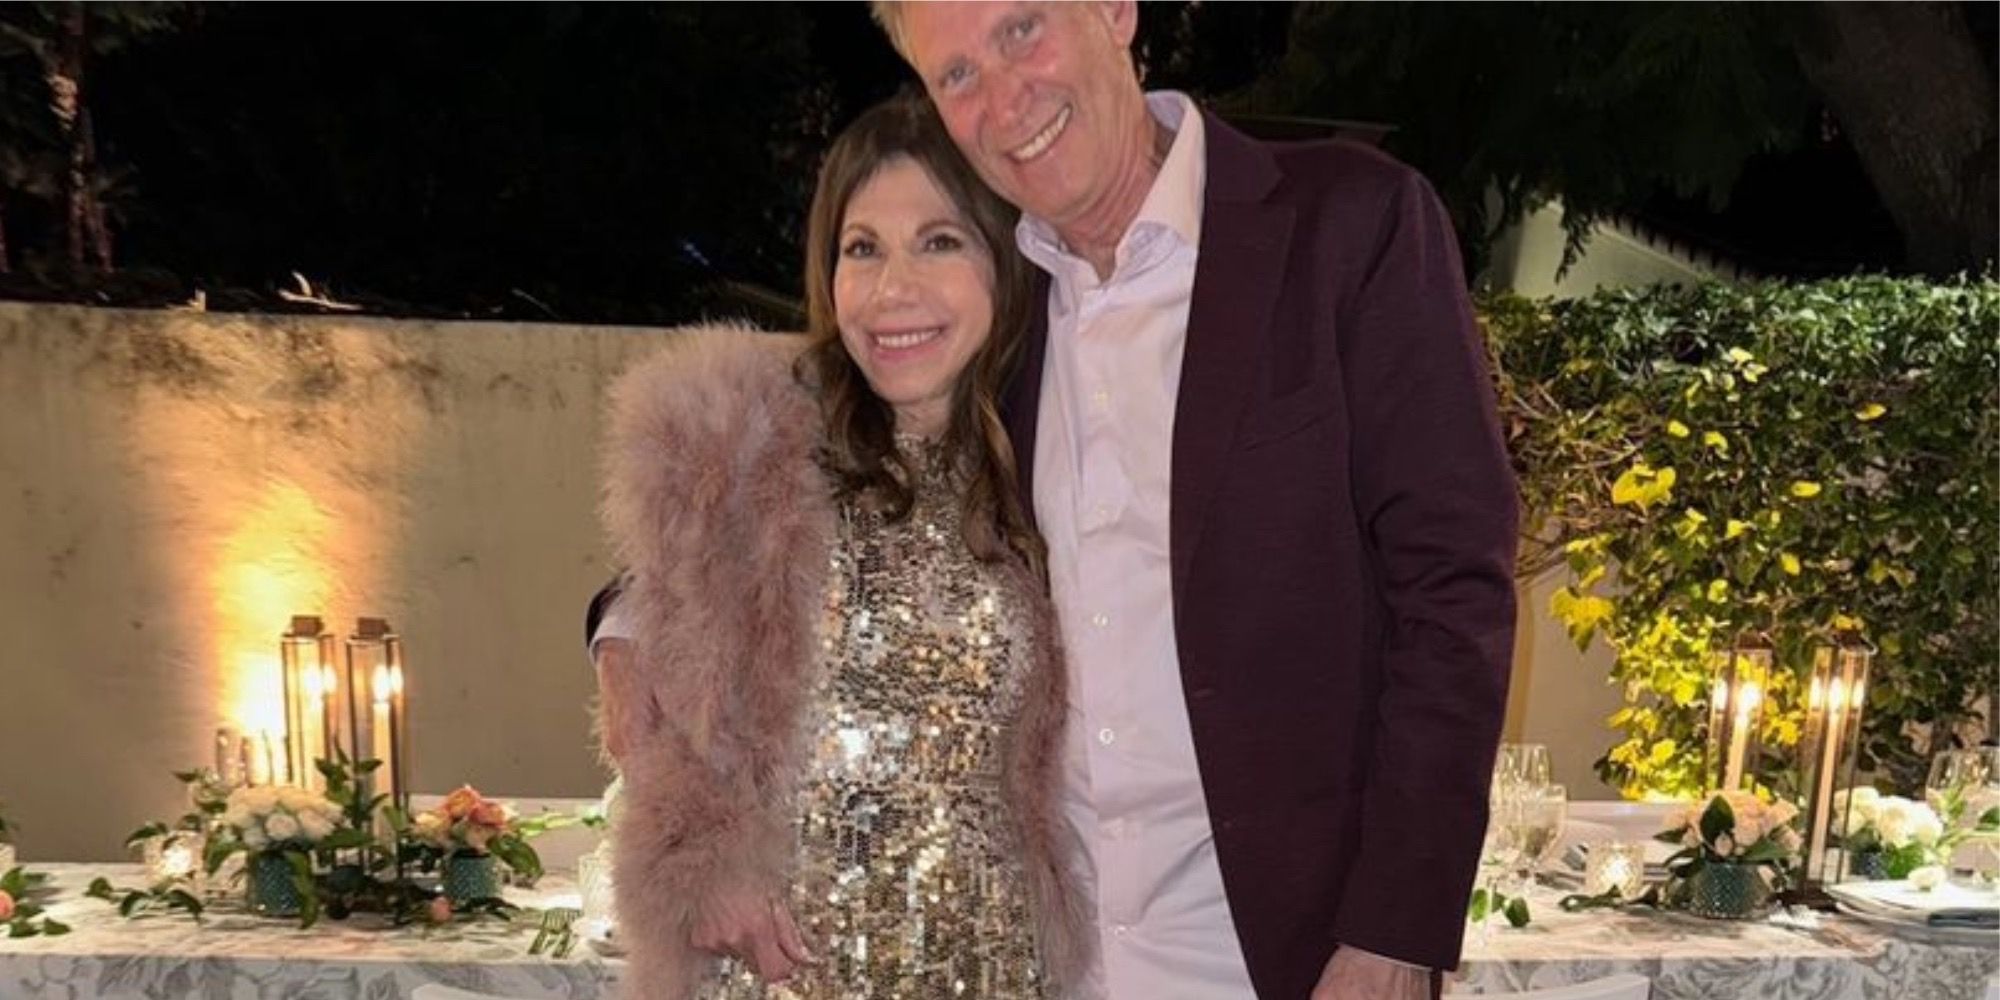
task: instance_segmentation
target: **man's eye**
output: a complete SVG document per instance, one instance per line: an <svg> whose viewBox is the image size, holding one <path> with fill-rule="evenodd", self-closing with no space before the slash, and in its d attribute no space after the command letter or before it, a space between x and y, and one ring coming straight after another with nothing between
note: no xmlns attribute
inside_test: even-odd
<svg viewBox="0 0 2000 1000"><path fill-rule="evenodd" d="M1005 33L1008 40L1018 42L1031 38L1039 27L1040 19L1032 16L1020 19L1010 24L1007 28Z"/></svg>
<svg viewBox="0 0 2000 1000"><path fill-rule="evenodd" d="M963 85L971 76L970 68L962 64L957 64L946 70L939 78L940 89L953 90Z"/></svg>

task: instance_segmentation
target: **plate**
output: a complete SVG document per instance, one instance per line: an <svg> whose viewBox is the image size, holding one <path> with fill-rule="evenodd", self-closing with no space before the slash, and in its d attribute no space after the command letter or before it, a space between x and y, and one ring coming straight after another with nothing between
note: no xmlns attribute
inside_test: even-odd
<svg viewBox="0 0 2000 1000"><path fill-rule="evenodd" d="M2000 897L1947 883L1927 892L1915 889L1906 880L1844 883L1826 887L1841 912L1856 919L1941 942L1960 943L1990 947L2000 943L2000 929L1932 925L1927 921L1933 912L1956 909L2000 911Z"/></svg>

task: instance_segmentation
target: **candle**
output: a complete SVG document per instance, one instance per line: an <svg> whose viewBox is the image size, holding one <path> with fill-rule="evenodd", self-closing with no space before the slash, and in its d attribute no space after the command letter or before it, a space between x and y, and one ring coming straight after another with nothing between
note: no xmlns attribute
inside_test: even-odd
<svg viewBox="0 0 2000 1000"><path fill-rule="evenodd" d="M390 751L389 762L395 798L393 802L400 808L407 809L407 776L405 768L403 728L405 724L404 705L404 680L401 664L390 667L389 681L390 709L389 726Z"/></svg>
<svg viewBox="0 0 2000 1000"><path fill-rule="evenodd" d="M1731 791L1741 789L1748 742L1755 722L1754 713L1762 695L1755 681L1745 681L1738 687L1733 700L1733 718L1722 790Z"/></svg>
<svg viewBox="0 0 2000 1000"><path fill-rule="evenodd" d="M322 723L321 758L331 761L335 759L339 743L337 674L331 664L321 666L320 694L322 701Z"/></svg>
<svg viewBox="0 0 2000 1000"><path fill-rule="evenodd" d="M1819 681L1815 680L1808 706L1809 717L1816 712L1822 715L1820 757L1813 802L1819 804L1812 817L1812 827L1808 834L1808 872L1810 877L1818 877L1818 863L1823 854L1832 825L1831 805L1839 754L1844 735L1846 708L1845 685L1841 678L1834 678L1827 684L1822 704Z"/></svg>
<svg viewBox="0 0 2000 1000"><path fill-rule="evenodd" d="M372 705L370 718L369 751L371 757L383 763L376 773L381 778L376 787L376 791L394 796L396 791L391 736L390 672L387 667L378 665L371 680Z"/></svg>

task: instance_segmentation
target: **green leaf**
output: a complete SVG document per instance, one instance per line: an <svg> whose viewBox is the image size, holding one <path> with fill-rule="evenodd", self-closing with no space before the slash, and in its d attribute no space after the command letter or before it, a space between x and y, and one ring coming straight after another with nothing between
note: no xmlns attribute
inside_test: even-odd
<svg viewBox="0 0 2000 1000"><path fill-rule="evenodd" d="M1734 827L1734 817L1733 812L1726 799L1719 796L1712 799L1701 815L1699 827L1702 838L1707 844L1713 844Z"/></svg>
<svg viewBox="0 0 2000 1000"><path fill-rule="evenodd" d="M90 882L85 895L92 898L96 898L108 901L112 899L114 891L110 882L105 877L99 876Z"/></svg>
<svg viewBox="0 0 2000 1000"><path fill-rule="evenodd" d="M58 936L68 934L71 930L70 926L52 918L47 918L42 921L42 930L44 934L51 936Z"/></svg>
<svg viewBox="0 0 2000 1000"><path fill-rule="evenodd" d="M1509 900L1504 911L1507 920L1511 927L1518 929L1527 926L1531 919L1527 899L1516 897Z"/></svg>
<svg viewBox="0 0 2000 1000"><path fill-rule="evenodd" d="M1487 889L1481 888L1473 891L1468 909L1468 916L1471 921L1477 923L1485 920L1491 911L1491 897Z"/></svg>

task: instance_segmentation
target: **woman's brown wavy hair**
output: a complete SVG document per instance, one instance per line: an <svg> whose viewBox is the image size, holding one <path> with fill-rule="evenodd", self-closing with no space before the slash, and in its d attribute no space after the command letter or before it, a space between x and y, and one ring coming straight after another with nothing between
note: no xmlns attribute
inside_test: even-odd
<svg viewBox="0 0 2000 1000"><path fill-rule="evenodd" d="M857 496L896 519L907 517L914 499L910 485L915 471L895 446L893 409L874 392L842 343L833 300L833 279L846 207L856 191L887 164L902 156L915 161L949 198L994 261L993 329L955 383L943 445L957 459L963 482L960 505L967 545L978 558L995 561L1011 552L1040 574L1044 549L1019 504L1017 460L997 407L1000 391L1017 367L1035 295L1033 272L1014 244L1017 210L986 188L962 157L926 97L906 91L864 112L836 138L822 165L808 219L805 269L808 347L800 361L799 377L818 392L827 429L821 460L844 495Z"/></svg>

